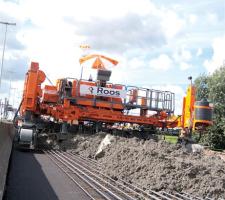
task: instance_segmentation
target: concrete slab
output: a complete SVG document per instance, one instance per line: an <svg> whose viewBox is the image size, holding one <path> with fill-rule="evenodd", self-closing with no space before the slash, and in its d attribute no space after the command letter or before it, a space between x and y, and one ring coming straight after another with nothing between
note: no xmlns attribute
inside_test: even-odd
<svg viewBox="0 0 225 200"><path fill-rule="evenodd" d="M7 174L8 165L12 147L13 131L13 127L11 123L0 122L0 200L2 199L5 185L5 182Z"/></svg>

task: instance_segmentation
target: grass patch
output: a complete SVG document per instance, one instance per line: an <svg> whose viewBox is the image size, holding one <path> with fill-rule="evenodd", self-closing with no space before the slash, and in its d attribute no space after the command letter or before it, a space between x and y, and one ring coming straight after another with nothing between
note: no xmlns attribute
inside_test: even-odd
<svg viewBox="0 0 225 200"><path fill-rule="evenodd" d="M168 143L176 144L177 142L178 136L175 136L165 135L165 141L170 142Z"/></svg>

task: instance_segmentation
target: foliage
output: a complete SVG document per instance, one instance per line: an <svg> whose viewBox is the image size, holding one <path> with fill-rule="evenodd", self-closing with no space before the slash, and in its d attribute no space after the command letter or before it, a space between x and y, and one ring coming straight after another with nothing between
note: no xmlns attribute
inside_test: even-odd
<svg viewBox="0 0 225 200"><path fill-rule="evenodd" d="M209 92L208 83L208 79L209 79L207 75L205 74L200 75L198 78L195 79L194 84L197 89L196 92L196 100L199 101L203 99L208 99Z"/></svg>
<svg viewBox="0 0 225 200"><path fill-rule="evenodd" d="M207 140L208 144L214 149L225 149L225 118L222 119L218 121L214 121L214 123L210 128L209 126L207 133L208 131Z"/></svg>
<svg viewBox="0 0 225 200"><path fill-rule="evenodd" d="M222 66L211 75L205 76L207 75L201 75L196 79L194 83L196 87L197 91L196 96L197 94L196 100L200 100L204 98L208 99L209 101L213 103L213 118L214 124L207 129L208 134L203 137L204 142L207 142L212 148L217 149L225 149L225 66Z"/></svg>
<svg viewBox="0 0 225 200"><path fill-rule="evenodd" d="M213 102L214 106L214 113L217 121L219 122L222 117L225 117L225 66L222 67L214 72L209 78L208 82L209 90L209 99Z"/></svg>

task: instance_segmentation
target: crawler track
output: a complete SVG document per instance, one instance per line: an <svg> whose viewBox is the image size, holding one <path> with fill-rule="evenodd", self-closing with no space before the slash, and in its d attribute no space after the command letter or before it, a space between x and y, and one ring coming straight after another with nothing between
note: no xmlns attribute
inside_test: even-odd
<svg viewBox="0 0 225 200"><path fill-rule="evenodd" d="M162 191L160 192L156 192L152 190L144 191L140 186L129 183L120 179L115 180L108 176L104 175L101 171L101 166L94 160L89 159L73 153L56 151L44 151L49 157L67 176L87 194L91 199L100 200L127 200L142 199L165 200L191 200L201 200L201 198L195 197L185 193L177 193L175 192L172 194Z"/></svg>

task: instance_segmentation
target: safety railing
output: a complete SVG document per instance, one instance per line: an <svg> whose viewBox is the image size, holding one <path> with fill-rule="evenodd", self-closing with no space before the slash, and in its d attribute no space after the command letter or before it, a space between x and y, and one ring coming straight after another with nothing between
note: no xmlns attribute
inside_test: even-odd
<svg viewBox="0 0 225 200"><path fill-rule="evenodd" d="M60 92L63 94L63 98L67 98L72 100L76 100L80 99L89 101L92 100L93 102L93 106L95 106L97 102L107 102L111 104L111 108L115 104L122 104L124 109L130 110L139 108L140 109L144 109L154 111L165 111L173 114L175 107L175 94L169 91L164 91L151 89L132 86L127 86L120 84L106 83L106 88L115 89L119 89L126 92L125 98L120 98L105 96L91 95L91 98L84 94L81 94L81 85L87 83L89 87L93 86L98 87L97 81L84 80L84 79L80 80L68 78L61 88ZM76 86L73 85L75 80ZM73 92L74 89L75 95Z"/></svg>
<svg viewBox="0 0 225 200"><path fill-rule="evenodd" d="M130 86L126 86L127 92L127 96L126 100L125 105L128 109L137 108L146 109L154 111L159 111L163 110L169 112L174 112L175 104L175 94L171 92L167 91L163 91L145 88Z"/></svg>

